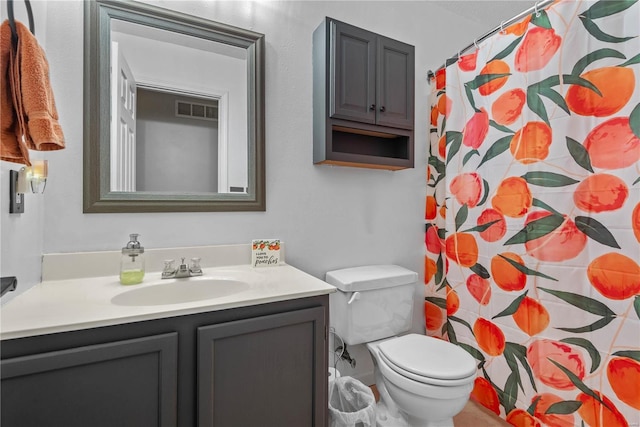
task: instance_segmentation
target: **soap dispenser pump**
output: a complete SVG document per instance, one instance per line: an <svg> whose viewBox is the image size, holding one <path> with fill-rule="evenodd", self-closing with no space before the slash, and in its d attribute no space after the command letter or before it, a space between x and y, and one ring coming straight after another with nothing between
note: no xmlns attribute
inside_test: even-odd
<svg viewBox="0 0 640 427"><path fill-rule="evenodd" d="M145 272L144 249L137 239L140 234L130 234L130 240L122 250L120 274L120 283L124 285L131 285L141 283L144 277Z"/></svg>

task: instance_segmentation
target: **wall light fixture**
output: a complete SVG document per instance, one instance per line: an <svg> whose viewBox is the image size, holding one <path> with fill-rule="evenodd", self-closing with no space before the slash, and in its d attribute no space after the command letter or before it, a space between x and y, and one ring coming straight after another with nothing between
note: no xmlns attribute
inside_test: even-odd
<svg viewBox="0 0 640 427"><path fill-rule="evenodd" d="M48 164L47 160L37 160L32 163L32 166L22 168L18 171L10 170L10 188L9 190L10 196L9 213L24 213L24 194L29 192L34 193L43 193L45 189L48 173Z"/></svg>

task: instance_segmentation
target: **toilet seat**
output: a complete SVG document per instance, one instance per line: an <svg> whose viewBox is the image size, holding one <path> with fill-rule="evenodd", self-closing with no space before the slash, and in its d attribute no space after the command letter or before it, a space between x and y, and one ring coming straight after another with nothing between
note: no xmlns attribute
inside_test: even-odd
<svg viewBox="0 0 640 427"><path fill-rule="evenodd" d="M388 367L409 380L417 381L421 383L442 386L455 386L470 383L476 376L475 359L463 349L449 342L423 335L411 334L383 341L378 344L379 355Z"/></svg>
<svg viewBox="0 0 640 427"><path fill-rule="evenodd" d="M458 384L454 385L451 381L423 378L423 381L417 381L410 378L395 371L385 360L377 345L371 346L369 347L377 361L377 366L385 382L390 382L400 389L422 397L438 399L439 400L453 399L463 397L467 398L473 387L475 374L465 379L455 380ZM442 385L436 384L441 381ZM426 382L431 381L432 383Z"/></svg>

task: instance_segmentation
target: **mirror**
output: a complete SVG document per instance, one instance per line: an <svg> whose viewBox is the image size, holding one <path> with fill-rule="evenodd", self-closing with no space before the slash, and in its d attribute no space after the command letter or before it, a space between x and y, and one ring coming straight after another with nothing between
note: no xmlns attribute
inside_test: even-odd
<svg viewBox="0 0 640 427"><path fill-rule="evenodd" d="M138 2L91 0L85 6L84 149L84 212L178 212L201 211L265 211L264 153L264 35Z"/></svg>

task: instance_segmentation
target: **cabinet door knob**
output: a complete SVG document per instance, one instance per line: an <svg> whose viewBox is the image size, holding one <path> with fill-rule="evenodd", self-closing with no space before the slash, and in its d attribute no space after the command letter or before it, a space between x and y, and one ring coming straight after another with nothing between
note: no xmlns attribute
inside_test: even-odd
<svg viewBox="0 0 640 427"><path fill-rule="evenodd" d="M387 109L383 106L380 107L380 112L383 112L383 114L386 110Z"/></svg>
<svg viewBox="0 0 640 427"><path fill-rule="evenodd" d="M376 108L375 104L371 104L369 108L369 109L373 111L374 109L375 111L375 106Z"/></svg>

